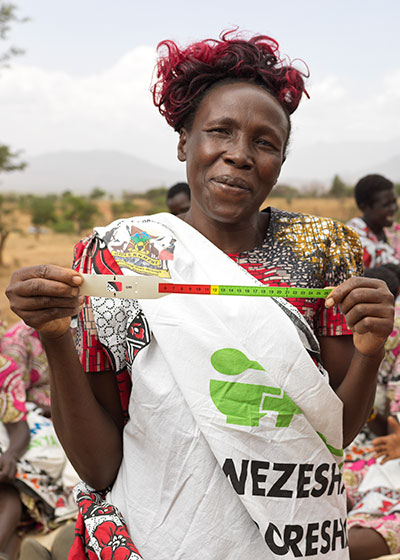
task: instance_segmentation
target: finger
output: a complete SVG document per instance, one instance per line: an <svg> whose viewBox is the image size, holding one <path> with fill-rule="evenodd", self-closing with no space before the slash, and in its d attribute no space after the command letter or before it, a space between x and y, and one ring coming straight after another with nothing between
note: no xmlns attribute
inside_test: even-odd
<svg viewBox="0 0 400 560"><path fill-rule="evenodd" d="M371 333L378 337L385 339L392 332L393 328L393 323L390 318L373 317L367 316L369 317L364 317L357 321L353 323L351 321L347 321L347 316L346 318L346 322L353 333L362 334Z"/></svg>
<svg viewBox="0 0 400 560"><path fill-rule="evenodd" d="M388 290L386 285L379 285L375 287L359 287L355 288L344 297L340 303L340 309L342 313L346 314L356 307L358 308L360 305L364 305L368 308L373 309L375 307L383 313L393 308L394 298L390 291Z"/></svg>
<svg viewBox="0 0 400 560"><path fill-rule="evenodd" d="M23 313L23 318L25 322L34 328L40 330L42 326L55 320L60 319L64 319L72 317L79 314L80 307L74 307L72 308L50 308L45 310L37 311L27 311Z"/></svg>
<svg viewBox="0 0 400 560"><path fill-rule="evenodd" d="M387 453L387 448L385 447L374 447L374 451L376 455L377 456L386 455Z"/></svg>
<svg viewBox="0 0 400 560"><path fill-rule="evenodd" d="M326 300L326 306L331 307L334 305L342 304L346 298L352 294L352 298L356 297L355 291L361 290L360 291L357 296L357 301L363 301L358 299L358 297L364 298L367 297L367 303L373 297L372 301L379 302L378 295L373 293L376 291L383 290L392 296L387 288L386 283L380 279L360 277L351 277L338 286L334 288ZM353 301L351 298L350 302Z"/></svg>
<svg viewBox="0 0 400 560"><path fill-rule="evenodd" d="M37 278L27 279L15 284L11 289L15 296L26 297L38 296L43 295L55 297L66 297L77 296L79 292L79 287L66 282L51 279Z"/></svg>
<svg viewBox="0 0 400 560"><path fill-rule="evenodd" d="M84 301L84 297L77 295L75 296L56 297L50 296L38 296L26 297L16 296L13 301L13 307L21 311L36 311L45 310L53 308L72 308L79 307Z"/></svg>
<svg viewBox="0 0 400 560"><path fill-rule="evenodd" d="M25 281L38 278L52 280L69 284L72 286L80 285L83 281L82 277L74 270L69 268L48 264L43 264L34 266L22 268L14 272L11 277L11 281Z"/></svg>

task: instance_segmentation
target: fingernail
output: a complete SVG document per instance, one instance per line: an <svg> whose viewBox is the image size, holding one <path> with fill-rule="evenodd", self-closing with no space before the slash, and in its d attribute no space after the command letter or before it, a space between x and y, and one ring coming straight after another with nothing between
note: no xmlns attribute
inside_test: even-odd
<svg viewBox="0 0 400 560"><path fill-rule="evenodd" d="M82 282L82 277L80 276L73 276L72 278L72 282L75 284L81 284Z"/></svg>
<svg viewBox="0 0 400 560"><path fill-rule="evenodd" d="M325 301L325 307L329 308L334 306L335 305L335 301L332 297L328 297Z"/></svg>

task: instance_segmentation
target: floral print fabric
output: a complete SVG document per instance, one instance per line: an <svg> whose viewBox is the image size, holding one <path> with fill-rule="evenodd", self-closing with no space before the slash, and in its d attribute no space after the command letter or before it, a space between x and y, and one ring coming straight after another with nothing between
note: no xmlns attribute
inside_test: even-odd
<svg viewBox="0 0 400 560"><path fill-rule="evenodd" d="M39 406L50 407L50 391L47 360L36 332L21 321L7 330L3 329L3 335L0 341L1 362L0 367L0 420L5 423L15 422L26 419L26 401L31 402Z"/></svg>

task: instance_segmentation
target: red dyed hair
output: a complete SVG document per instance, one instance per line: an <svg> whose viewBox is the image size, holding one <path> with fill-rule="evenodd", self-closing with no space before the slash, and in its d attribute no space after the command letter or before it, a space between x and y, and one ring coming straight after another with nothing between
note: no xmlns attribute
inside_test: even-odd
<svg viewBox="0 0 400 560"><path fill-rule="evenodd" d="M254 36L247 40L237 37L234 30L220 34L220 39L206 39L181 49L171 40L162 41L157 48L166 48L168 53L159 56L156 68L157 72L157 80L152 89L154 103L170 125L178 132L184 126L190 128L197 108L206 91L219 80L240 80L252 82L263 87L278 100L289 115L295 111L305 90L303 78L309 75L295 68L290 61L286 61L280 55L277 41L267 36L261 35Z"/></svg>

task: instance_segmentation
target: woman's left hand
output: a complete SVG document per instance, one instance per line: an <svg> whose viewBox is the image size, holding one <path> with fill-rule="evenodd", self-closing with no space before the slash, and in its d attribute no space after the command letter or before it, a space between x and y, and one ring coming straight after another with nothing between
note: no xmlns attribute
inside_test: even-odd
<svg viewBox="0 0 400 560"><path fill-rule="evenodd" d="M371 357L382 351L387 338L393 330L394 312L394 297L383 280L363 277L352 277L333 289L326 301L326 308L337 304L345 317L347 325L353 332L354 347L362 354Z"/></svg>

